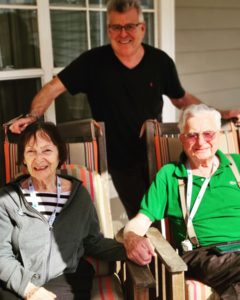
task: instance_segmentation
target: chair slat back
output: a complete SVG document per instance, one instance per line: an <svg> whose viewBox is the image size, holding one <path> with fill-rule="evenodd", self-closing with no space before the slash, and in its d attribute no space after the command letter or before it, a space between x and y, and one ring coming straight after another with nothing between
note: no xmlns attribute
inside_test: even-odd
<svg viewBox="0 0 240 300"><path fill-rule="evenodd" d="M5 166L5 178L6 182L9 182L12 178L16 177L18 173L21 173L21 169L17 164L17 144L10 143L6 141L4 141L4 148Z"/></svg>
<svg viewBox="0 0 240 300"><path fill-rule="evenodd" d="M79 163L79 157L81 156L82 163L90 170L98 171L101 174L107 171L106 143L105 134L105 127L103 122L97 122L92 119L87 119L85 120L80 120L62 123L58 124L58 127L65 141L69 146L69 154L68 163Z"/></svg>

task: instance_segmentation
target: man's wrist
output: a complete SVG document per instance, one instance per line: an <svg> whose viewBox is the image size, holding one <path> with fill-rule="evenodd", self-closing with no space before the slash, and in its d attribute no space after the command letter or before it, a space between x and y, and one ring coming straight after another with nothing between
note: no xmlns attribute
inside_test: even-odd
<svg viewBox="0 0 240 300"><path fill-rule="evenodd" d="M34 120L32 121L37 121L39 118L39 116L35 113L31 112L25 115L26 118L31 118Z"/></svg>
<svg viewBox="0 0 240 300"><path fill-rule="evenodd" d="M140 237L141 236L138 236L135 232L131 231L128 231L124 233L123 238L123 244L126 245L129 243L131 243L133 239Z"/></svg>

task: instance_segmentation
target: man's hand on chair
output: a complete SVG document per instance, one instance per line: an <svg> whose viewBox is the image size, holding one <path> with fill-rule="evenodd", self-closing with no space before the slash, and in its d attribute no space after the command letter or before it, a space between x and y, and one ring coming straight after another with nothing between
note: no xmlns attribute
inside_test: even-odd
<svg viewBox="0 0 240 300"><path fill-rule="evenodd" d="M24 116L26 117L22 117L13 122L9 127L10 131L14 133L19 134L23 131L24 131L26 127L35 121L36 121L36 117L29 115Z"/></svg>
<svg viewBox="0 0 240 300"><path fill-rule="evenodd" d="M222 118L226 119L230 119L234 122L236 126L240 126L240 109L231 109L233 110L220 111L222 116Z"/></svg>
<svg viewBox="0 0 240 300"><path fill-rule="evenodd" d="M129 259L140 265L145 265L150 263L152 259L153 256L156 256L156 253L154 252L154 248L149 239L138 235L131 231L132 232L127 232L124 236L124 245L126 249L127 255Z"/></svg>

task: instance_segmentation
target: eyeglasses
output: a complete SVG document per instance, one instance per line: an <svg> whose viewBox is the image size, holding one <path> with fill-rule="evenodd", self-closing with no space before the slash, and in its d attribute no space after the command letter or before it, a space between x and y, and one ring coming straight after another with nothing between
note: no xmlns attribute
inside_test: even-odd
<svg viewBox="0 0 240 300"><path fill-rule="evenodd" d="M185 136L185 137L188 141L189 142L193 143L197 141L198 138L199 140L200 134L206 142L210 142L211 141L215 138L216 132L214 131L204 131L206 132L199 133L195 132L191 132L183 135Z"/></svg>
<svg viewBox="0 0 240 300"><path fill-rule="evenodd" d="M134 32L139 25L143 23L135 23L137 24L131 23L129 23L124 25L116 24L108 25L109 30L110 30L115 33L119 33L122 32L123 29L127 32L131 33Z"/></svg>

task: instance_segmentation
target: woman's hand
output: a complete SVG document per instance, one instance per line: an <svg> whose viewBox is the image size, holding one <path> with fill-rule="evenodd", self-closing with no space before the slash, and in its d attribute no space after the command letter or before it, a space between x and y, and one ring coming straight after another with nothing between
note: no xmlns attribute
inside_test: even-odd
<svg viewBox="0 0 240 300"><path fill-rule="evenodd" d="M28 300L52 300L57 299L57 296L53 293L49 291L42 287L39 288L32 293L34 294L29 295L31 296L24 299Z"/></svg>
<svg viewBox="0 0 240 300"><path fill-rule="evenodd" d="M26 288L25 293L24 299L27 300L53 300L57 298L57 296L53 293L49 291L42 287L38 287L33 284L30 281Z"/></svg>

